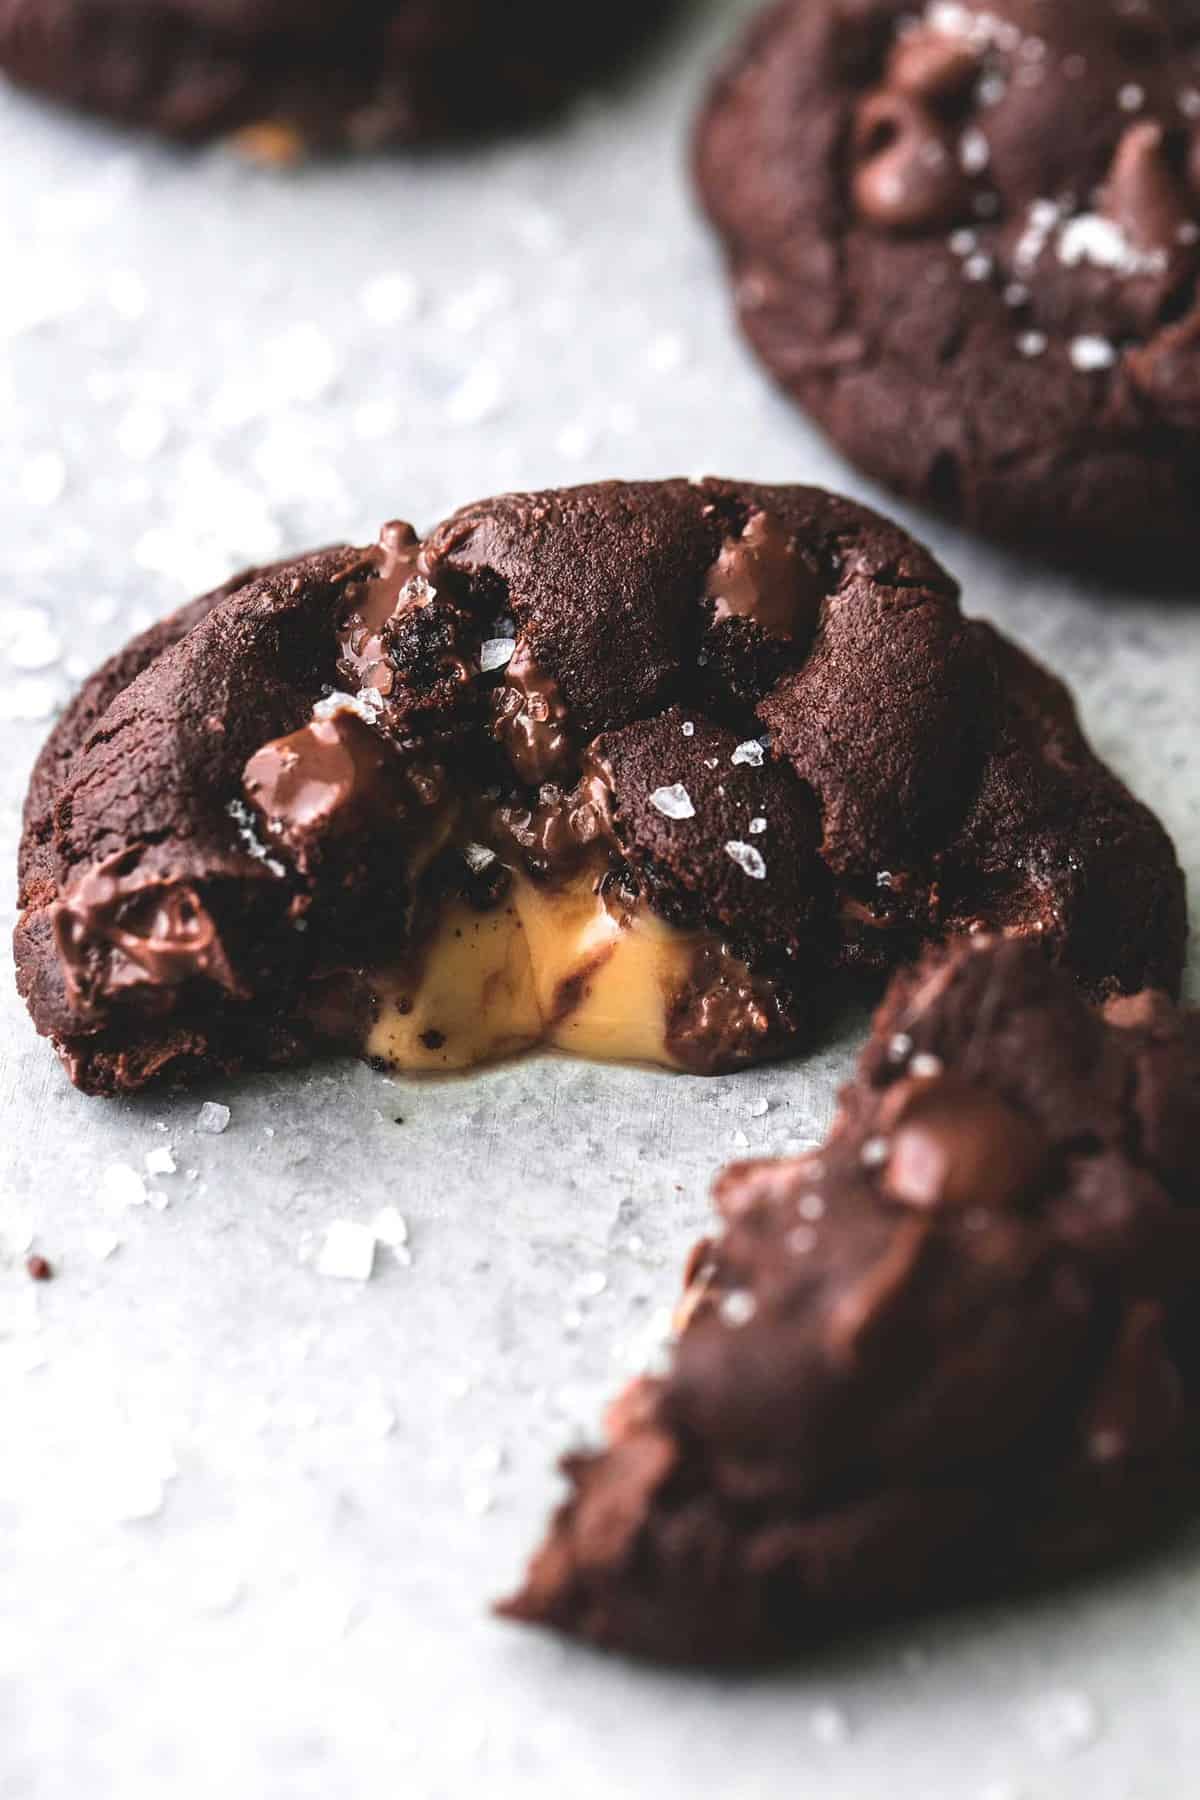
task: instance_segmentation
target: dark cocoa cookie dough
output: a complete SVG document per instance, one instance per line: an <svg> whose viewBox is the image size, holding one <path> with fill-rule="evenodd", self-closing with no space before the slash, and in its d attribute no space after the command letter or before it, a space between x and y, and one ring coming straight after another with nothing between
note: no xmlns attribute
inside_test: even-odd
<svg viewBox="0 0 1200 1800"><path fill-rule="evenodd" d="M875 977L942 939L989 929L1035 941L1094 997L1178 984L1186 941L1183 881L1166 833L1086 746L1063 686L985 624L962 617L955 584L914 540L867 509L816 490L713 481L615 484L501 498L464 509L420 543L406 526L388 526L377 547L330 549L197 601L100 670L53 733L31 782L22 848L16 954L20 991L80 1087L102 1094L134 1089L152 1078L295 1061L323 1047L348 1046L406 1067L456 1067L536 1041L712 1071L802 1047L857 972ZM646 1019L642 1038L603 1038L604 982L617 971L616 1000ZM550 972L535 997L513 963L515 930ZM434 960L470 954L437 998Z"/></svg>
<svg viewBox="0 0 1200 1800"><path fill-rule="evenodd" d="M797 1160L734 1165L716 1183L724 1233L692 1252L668 1373L635 1381L609 1412L607 1449L566 1460L570 1493L508 1614L646 1657L721 1663L782 1656L890 1615L1070 1574L1135 1547L1195 1509L1200 1488L1200 1019L1150 992L1095 1011L1026 944L973 939L896 978L826 1145Z"/></svg>
<svg viewBox="0 0 1200 1800"><path fill-rule="evenodd" d="M978 529L1092 566L1186 576L1200 540L1200 7L1191 0L946 0L785 0L759 17L711 93L695 146L701 195L724 240L743 328L769 368L858 464L904 493Z"/></svg>
<svg viewBox="0 0 1200 1800"><path fill-rule="evenodd" d="M267 160L291 161L308 146L362 148L493 130L543 113L614 64L665 14L672 0L618 0L602 8L564 9L554 0L347 0L335 5L325 0L0 0L0 68L18 82L69 104L189 141L245 131L245 149Z"/></svg>

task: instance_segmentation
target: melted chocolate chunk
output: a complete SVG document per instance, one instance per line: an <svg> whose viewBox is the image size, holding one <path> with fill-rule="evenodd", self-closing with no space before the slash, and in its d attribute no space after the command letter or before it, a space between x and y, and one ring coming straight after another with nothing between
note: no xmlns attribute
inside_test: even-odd
<svg viewBox="0 0 1200 1800"><path fill-rule="evenodd" d="M156 1010L169 1010L174 992L185 983L204 980L235 994L239 988L216 924L192 883L146 874L136 857L120 851L115 856L83 872L68 888L54 913L54 938L70 1005L81 1021L101 1017L107 1005L127 1003L134 998Z"/></svg>
<svg viewBox="0 0 1200 1800"><path fill-rule="evenodd" d="M968 941L895 980L825 1146L796 1160L734 1164L716 1183L723 1232L697 1246L689 1263L668 1372L636 1381L609 1411L606 1447L563 1463L571 1489L507 1614L643 1657L719 1663L781 1657L896 1614L1070 1574L1134 1548L1194 1512L1200 1500L1200 1158L1192 1123L1200 1106L1200 1013L1178 1012L1159 994L1094 1013L1029 943Z"/></svg>
<svg viewBox="0 0 1200 1800"><path fill-rule="evenodd" d="M806 557L777 516L759 509L751 513L738 537L726 541L706 580L706 591L715 621L733 618L750 620L768 635L795 640L803 647L810 643L815 631L824 588L811 555Z"/></svg>
<svg viewBox="0 0 1200 1800"><path fill-rule="evenodd" d="M569 711L555 679L538 666L529 641L519 639L505 670L503 684L493 698L495 736L519 780L533 787L555 782L570 774L579 759Z"/></svg>

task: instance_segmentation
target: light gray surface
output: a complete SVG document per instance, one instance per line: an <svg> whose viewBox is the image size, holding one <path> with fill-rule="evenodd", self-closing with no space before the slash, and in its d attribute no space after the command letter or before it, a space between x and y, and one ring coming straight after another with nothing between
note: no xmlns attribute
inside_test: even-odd
<svg viewBox="0 0 1200 1800"><path fill-rule="evenodd" d="M0 1013L0 1793L4 1800L437 1796L822 1796L822 1800L1166 1800L1194 1794L1200 1753L1200 1558L1195 1546L1072 1595L921 1627L769 1679L725 1682L632 1669L490 1621L485 1602L511 1582L552 1500L551 1460L598 1413L674 1298L684 1250L707 1222L706 1182L725 1157L819 1136L855 1035L804 1065L711 1082L542 1059L446 1085L388 1082L357 1066L222 1086L229 1130L197 1133L198 1097L107 1105L75 1095L3 982ZM220 153L178 158L0 94L0 863L9 867L24 776L56 702L131 629L239 564L409 516L421 524L490 490L616 474L714 473L826 481L872 497L768 387L733 335L713 252L687 197L682 147L699 82L734 8L708 11L608 107L589 103L560 132L482 153L315 169L284 179L246 171ZM970 610L988 613L1071 678L1098 746L1169 822L1194 885L1200 877L1199 609L1094 595L923 522L926 533L966 582ZM336 1282L311 1261L332 1219L369 1219L391 1202L410 1223L411 1267L381 1249L370 1284ZM166 1144L180 1172L146 1179L170 1204L114 1208L102 1174ZM21 1272L29 1233L60 1273L38 1289Z"/></svg>

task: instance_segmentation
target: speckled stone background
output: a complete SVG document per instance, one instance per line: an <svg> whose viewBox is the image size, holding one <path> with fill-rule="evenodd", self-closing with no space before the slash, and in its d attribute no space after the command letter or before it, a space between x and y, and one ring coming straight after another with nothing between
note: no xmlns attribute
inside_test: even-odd
<svg viewBox="0 0 1200 1800"><path fill-rule="evenodd" d="M5 984L0 1002L0 1793L4 1800L253 1800L491 1796L866 1800L1184 1800L1200 1766L1200 1544L1062 1596L914 1627L762 1679L727 1681L633 1669L491 1621L486 1603L511 1583L554 1494L553 1457L596 1424L604 1400L660 1333L687 1246L705 1225L708 1177L729 1154L790 1148L822 1133L857 1033L805 1064L711 1082L543 1059L440 1085L390 1081L349 1065L197 1095L109 1105L75 1095ZM824 481L872 496L769 388L734 336L712 246L689 200L683 144L705 71L743 6L697 6L628 84L544 134L481 151L261 174L218 152L179 156L0 93L0 858L11 867L24 775L55 710L89 666L157 613L247 561L373 531L397 513L423 523L490 490L619 474L715 473ZM1200 892L1200 605L1098 594L919 522L985 612L1069 676L1100 749L1163 812ZM408 1246L379 1249L367 1283L321 1273L323 1234L333 1220L369 1221L388 1204L408 1222ZM31 1244L58 1270L45 1287L22 1272ZM224 1132L197 1129L204 1098L230 1111Z"/></svg>

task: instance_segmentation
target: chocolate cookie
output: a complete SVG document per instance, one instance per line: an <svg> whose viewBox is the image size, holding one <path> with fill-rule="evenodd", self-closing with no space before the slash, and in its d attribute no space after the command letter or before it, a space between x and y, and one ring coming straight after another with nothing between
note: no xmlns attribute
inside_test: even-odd
<svg viewBox="0 0 1200 1800"><path fill-rule="evenodd" d="M743 328L769 368L857 463L901 491L981 530L1080 561L1174 572L1200 545L1200 6L1191 0L930 0L783 0L759 18L713 90L697 132L697 170L704 201L725 242Z"/></svg>
<svg viewBox="0 0 1200 1800"><path fill-rule="evenodd" d="M0 0L0 68L18 82L76 106L190 141L241 131L247 151L266 160L291 161L308 146L365 148L497 128L543 112L620 59L671 0L618 0L602 8L563 9L553 0L366 0L332 6L321 0Z"/></svg>
<svg viewBox="0 0 1200 1800"><path fill-rule="evenodd" d="M95 675L53 734L31 781L22 848L16 954L20 990L80 1087L108 1094L156 1077L293 1061L319 1048L348 1047L401 1069L455 1069L538 1044L701 1071L731 1068L804 1045L856 971L876 976L945 937L991 929L1035 940L1094 996L1178 984L1185 942L1183 881L1165 832L1086 747L1064 688L984 623L963 619L954 583L914 541L870 511L812 489L672 481L510 496L465 509L420 542L406 525L387 526L378 546L327 550L196 602Z"/></svg>
<svg viewBox="0 0 1200 1800"><path fill-rule="evenodd" d="M1094 1012L1029 944L972 939L896 978L825 1147L793 1161L741 1163L723 1172L715 1192L725 1231L692 1252L668 1373L635 1381L609 1412L607 1449L566 1460L571 1491L508 1614L643 1656L712 1663L780 1656L887 1615L1068 1574L1134 1547L1196 1507L1200 1489L1200 1018L1149 992Z"/></svg>

